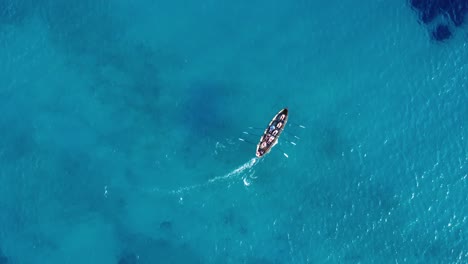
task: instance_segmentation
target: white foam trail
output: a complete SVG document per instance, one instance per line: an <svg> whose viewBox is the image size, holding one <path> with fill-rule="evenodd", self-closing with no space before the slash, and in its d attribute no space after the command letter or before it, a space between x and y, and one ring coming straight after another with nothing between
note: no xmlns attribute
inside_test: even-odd
<svg viewBox="0 0 468 264"><path fill-rule="evenodd" d="M223 176L219 176L209 180L209 183L224 179L226 179L237 175L241 173L247 169L249 169L253 167L257 160L257 158L252 158L251 160L245 163L236 169L227 174Z"/></svg>
<svg viewBox="0 0 468 264"><path fill-rule="evenodd" d="M242 165L228 173L224 175L215 177L203 183L184 187L180 188L176 190L169 190L165 191L158 188L153 188L152 191L161 192L165 192L171 194L180 194L209 185L214 183L220 181L235 177L239 175L245 171L246 170L250 169L255 165L258 160L256 157L254 157Z"/></svg>
<svg viewBox="0 0 468 264"><path fill-rule="evenodd" d="M247 179L249 178L244 178L243 181L245 186L250 186L251 182Z"/></svg>

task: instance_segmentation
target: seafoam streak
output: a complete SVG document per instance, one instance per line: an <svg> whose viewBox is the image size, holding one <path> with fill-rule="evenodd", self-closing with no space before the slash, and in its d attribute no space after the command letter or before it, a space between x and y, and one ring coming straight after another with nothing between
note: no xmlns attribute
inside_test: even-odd
<svg viewBox="0 0 468 264"><path fill-rule="evenodd" d="M215 177L203 183L193 185L179 188L180 189L172 190L166 190L160 189L156 187L151 190L153 192L165 193L172 194L181 194L213 184L213 183L225 180L239 176L244 172L251 169L257 163L258 159L258 158L254 157L237 168L228 173L224 175Z"/></svg>

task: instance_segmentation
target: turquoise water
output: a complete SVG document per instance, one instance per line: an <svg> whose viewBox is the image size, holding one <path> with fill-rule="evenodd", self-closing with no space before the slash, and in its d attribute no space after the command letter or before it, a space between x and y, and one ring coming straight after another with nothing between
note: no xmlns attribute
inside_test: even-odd
<svg viewBox="0 0 468 264"><path fill-rule="evenodd" d="M457 29L449 40L440 43L431 39L429 32L406 1L251 1L54 1L0 1L0 131L0 263L257 263L468 263L468 102L468 31L466 25ZM256 143L258 136L242 134L250 126L263 128L282 107L289 107L291 123L306 125L306 130L291 124L272 152L260 160L255 160L255 145L238 141L239 136ZM296 147L286 142L299 135Z"/></svg>

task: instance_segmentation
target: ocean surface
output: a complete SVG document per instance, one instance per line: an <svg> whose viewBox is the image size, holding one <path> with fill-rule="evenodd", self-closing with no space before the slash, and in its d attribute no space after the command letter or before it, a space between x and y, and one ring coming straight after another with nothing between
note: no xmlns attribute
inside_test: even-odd
<svg viewBox="0 0 468 264"><path fill-rule="evenodd" d="M154 263L236 263L259 264L296 263L468 263L468 14L459 25L460 16L421 13L406 0L329 1L279 0L224 1L20 0L0 0L0 264L91 263L119 264ZM255 143L273 116L285 106L290 110L289 123L274 149L262 159L255 159Z"/></svg>

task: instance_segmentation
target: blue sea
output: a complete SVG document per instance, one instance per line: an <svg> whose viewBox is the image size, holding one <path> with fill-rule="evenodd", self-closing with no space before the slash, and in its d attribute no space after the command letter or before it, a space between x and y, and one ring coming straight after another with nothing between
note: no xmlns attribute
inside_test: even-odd
<svg viewBox="0 0 468 264"><path fill-rule="evenodd" d="M327 1L283 0L222 1L24 0L0 0L0 264L63 263L143 264L156 263L235 263L258 264L298 263L468 263L468 14L458 26L459 17L447 12L431 20L433 12L420 13L408 0ZM260 159L255 158L255 148L262 132L276 113L287 106L289 114L288 124L272 151Z"/></svg>

